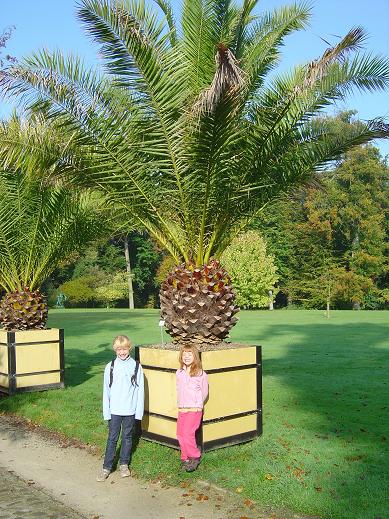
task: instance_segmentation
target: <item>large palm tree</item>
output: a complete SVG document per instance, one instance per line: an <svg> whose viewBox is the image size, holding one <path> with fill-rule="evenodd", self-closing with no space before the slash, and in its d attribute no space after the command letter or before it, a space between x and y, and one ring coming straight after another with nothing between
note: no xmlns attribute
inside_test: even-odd
<svg viewBox="0 0 389 519"><path fill-rule="evenodd" d="M6 292L0 303L0 322L6 330L19 330L44 328L47 320L47 304L39 289L42 284L67 256L98 235L104 228L96 197L69 191L69 187L47 180L47 171L42 172L43 161L37 162L38 154L29 149L29 164L33 169L25 169L15 168L15 160L12 167L2 159L0 162L0 292ZM3 143L21 141L38 143L42 135L40 124L22 124L14 117L10 122L0 127L0 139ZM50 155L40 148L39 153L43 153L48 161ZM57 167L58 157L53 161ZM52 153L54 147L52 142L50 147Z"/></svg>
<svg viewBox="0 0 389 519"><path fill-rule="evenodd" d="M315 61L297 66L289 73L268 78L277 64L285 37L293 31L306 28L311 10L305 3L299 3L257 16L254 11L259 0L245 0L239 5L231 0L182 0L180 22L176 23L169 0L156 0L151 8L141 0L79 0L78 17L99 47L106 74L90 71L76 57L42 51L8 70L2 80L4 90L21 98L32 109L41 111L71 136L72 145L89 157L76 168L70 168L70 178L80 185L99 187L113 204L127 209L174 258L178 266L161 286L162 312L171 336L181 339L219 340L227 336L236 312L229 277L217 260L234 237L272 200L295 187L310 181L315 173L353 146L389 134L388 129L377 119L355 129L353 134L334 137L315 115L353 90L365 92L383 89L389 84L389 63L387 59L363 53L361 48L366 36L361 28L355 28ZM22 145L17 154L28 149Z"/></svg>

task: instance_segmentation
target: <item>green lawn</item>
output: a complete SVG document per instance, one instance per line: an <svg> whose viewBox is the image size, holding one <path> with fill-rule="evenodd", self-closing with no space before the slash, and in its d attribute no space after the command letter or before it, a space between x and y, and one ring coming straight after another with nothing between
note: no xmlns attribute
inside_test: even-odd
<svg viewBox="0 0 389 519"><path fill-rule="evenodd" d="M146 478L163 477L174 483L186 478L201 478L232 489L263 504L283 507L328 518L348 519L389 518L389 504L386 498L389 486L389 312L366 312L336 311L328 321L320 311L259 312L241 312L240 322L233 331L231 339L263 345L264 371L264 432L262 437L249 443L208 453L204 462L193 476L178 474L177 455L167 448L144 441L140 441L133 458L133 468ZM98 445L102 450L106 437L106 428L101 415L102 372L104 366L112 357L110 343L115 334L126 333L139 345L159 341L158 312L154 310L120 311L59 310L50 312L50 327L65 327L67 389L0 399L0 410L14 412L88 443Z"/></svg>

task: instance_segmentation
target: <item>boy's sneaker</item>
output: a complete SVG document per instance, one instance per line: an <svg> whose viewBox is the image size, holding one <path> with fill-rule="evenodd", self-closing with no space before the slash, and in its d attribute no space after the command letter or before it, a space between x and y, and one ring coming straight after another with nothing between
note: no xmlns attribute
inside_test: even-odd
<svg viewBox="0 0 389 519"><path fill-rule="evenodd" d="M122 478L131 476L131 473L128 466L124 464L123 464L119 466L120 474Z"/></svg>
<svg viewBox="0 0 389 519"><path fill-rule="evenodd" d="M186 468L186 472L192 472L196 470L200 463L201 459L202 458L190 458L189 462Z"/></svg>
<svg viewBox="0 0 389 519"><path fill-rule="evenodd" d="M99 482L105 481L108 477L110 474L110 470L106 469L103 468L99 474L98 475L96 479Z"/></svg>

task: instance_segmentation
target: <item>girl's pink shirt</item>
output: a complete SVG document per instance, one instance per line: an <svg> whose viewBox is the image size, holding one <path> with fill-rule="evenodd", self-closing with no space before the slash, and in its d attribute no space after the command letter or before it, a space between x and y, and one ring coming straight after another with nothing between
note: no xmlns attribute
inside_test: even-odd
<svg viewBox="0 0 389 519"><path fill-rule="evenodd" d="M203 408L204 402L208 395L208 379L207 374L203 371L201 375L192 377L183 369L179 369L176 373L177 395L177 403L179 408Z"/></svg>

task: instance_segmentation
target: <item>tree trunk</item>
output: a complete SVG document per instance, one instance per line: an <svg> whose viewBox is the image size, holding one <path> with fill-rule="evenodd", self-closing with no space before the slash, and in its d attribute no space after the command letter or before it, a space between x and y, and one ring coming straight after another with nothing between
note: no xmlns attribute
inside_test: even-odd
<svg viewBox="0 0 389 519"><path fill-rule="evenodd" d="M128 238L127 235L124 239L124 250L126 263L127 277L128 281L129 301L129 309L134 309L134 298L133 289L132 276L130 258L129 249Z"/></svg>

